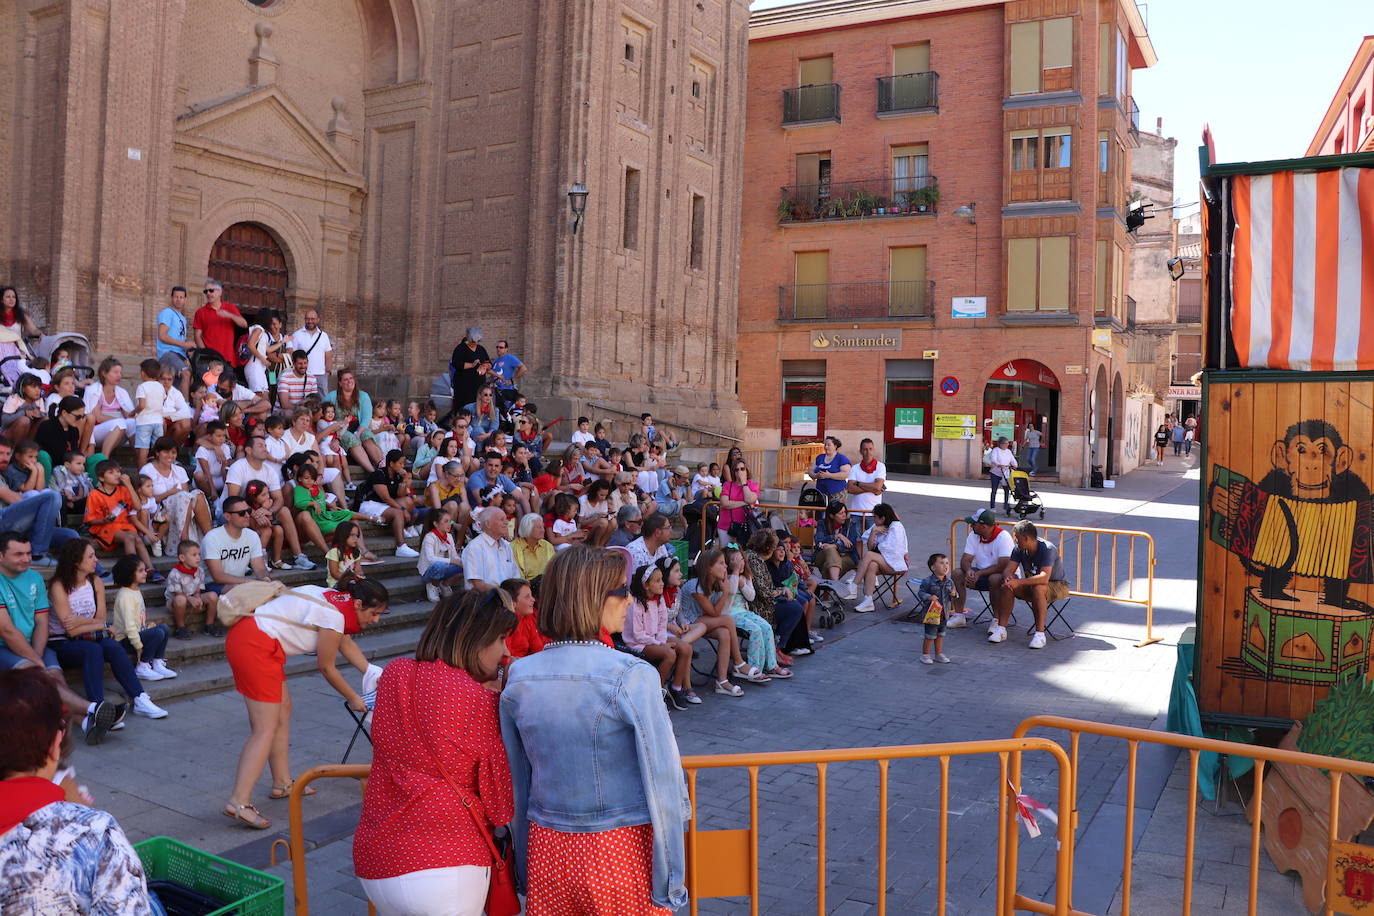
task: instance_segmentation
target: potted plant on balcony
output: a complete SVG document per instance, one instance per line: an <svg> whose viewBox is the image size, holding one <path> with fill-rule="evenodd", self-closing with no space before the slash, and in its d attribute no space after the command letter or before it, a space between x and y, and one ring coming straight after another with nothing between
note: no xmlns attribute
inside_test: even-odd
<svg viewBox="0 0 1374 916"><path fill-rule="evenodd" d="M777 205L777 217L780 222L792 221L797 219L798 200L790 198L784 198L779 201Z"/></svg>
<svg viewBox="0 0 1374 916"><path fill-rule="evenodd" d="M932 181L927 185L908 193L908 200L917 212L928 212L934 209L940 197L940 191L938 182Z"/></svg>
<svg viewBox="0 0 1374 916"><path fill-rule="evenodd" d="M879 202L879 198L875 195L865 190L860 190L855 195L853 205L853 215L860 216L866 216L871 215L876 212Z"/></svg>

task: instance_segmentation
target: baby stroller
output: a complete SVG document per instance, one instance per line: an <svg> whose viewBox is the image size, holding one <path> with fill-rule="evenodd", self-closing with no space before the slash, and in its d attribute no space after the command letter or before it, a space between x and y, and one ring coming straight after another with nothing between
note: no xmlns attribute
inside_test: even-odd
<svg viewBox="0 0 1374 916"><path fill-rule="evenodd" d="M78 379L88 379L94 377L94 371L91 367L91 353L88 339L83 335L75 333L59 333L26 340L14 329L0 327L0 395L7 396L12 393L15 382L29 367L29 360L36 356L50 361L55 350L61 347L66 348Z"/></svg>
<svg viewBox="0 0 1374 916"><path fill-rule="evenodd" d="M1044 519L1044 510L1038 494L1030 488L1030 476L1028 472L1014 469L1011 473L1011 491L1014 502L1012 513L1022 520L1037 512L1040 519Z"/></svg>

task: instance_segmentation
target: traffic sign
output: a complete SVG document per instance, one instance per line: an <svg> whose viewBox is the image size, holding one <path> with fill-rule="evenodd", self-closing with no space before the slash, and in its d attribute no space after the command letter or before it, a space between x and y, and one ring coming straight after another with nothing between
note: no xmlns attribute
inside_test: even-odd
<svg viewBox="0 0 1374 916"><path fill-rule="evenodd" d="M943 394L947 396L952 396L958 393L960 387L958 379L952 376L948 376L943 379L940 384L940 389Z"/></svg>

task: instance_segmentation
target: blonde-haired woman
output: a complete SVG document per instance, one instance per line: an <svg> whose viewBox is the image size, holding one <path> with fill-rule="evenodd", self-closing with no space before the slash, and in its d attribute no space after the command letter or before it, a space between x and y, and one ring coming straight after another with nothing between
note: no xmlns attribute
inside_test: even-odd
<svg viewBox="0 0 1374 916"><path fill-rule="evenodd" d="M512 770L516 802L512 825L519 867L525 876L527 916L606 913L663 915L687 902L683 834L690 811L677 747L655 669L645 661L617 651L598 640L602 630L622 630L629 603L627 551L573 546L555 555L541 579L538 629L551 640L544 650L514 664L501 699L502 730Z"/></svg>

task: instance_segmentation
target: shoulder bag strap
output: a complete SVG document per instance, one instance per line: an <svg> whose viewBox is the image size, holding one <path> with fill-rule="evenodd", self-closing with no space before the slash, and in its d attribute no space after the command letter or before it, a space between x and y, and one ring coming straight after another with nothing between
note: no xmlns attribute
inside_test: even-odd
<svg viewBox="0 0 1374 916"><path fill-rule="evenodd" d="M317 328L314 341L312 343L305 351L308 357L312 353L314 348L316 347L324 332L320 329Z"/></svg>
<svg viewBox="0 0 1374 916"><path fill-rule="evenodd" d="M468 794L459 787L442 763L428 733L419 723L420 717L416 687L418 678L419 662L417 661L412 669L410 690L412 701L415 705L416 729L435 763L436 767L467 810L486 844L493 859L493 869L504 868L504 860L484 819L478 815Z"/></svg>

